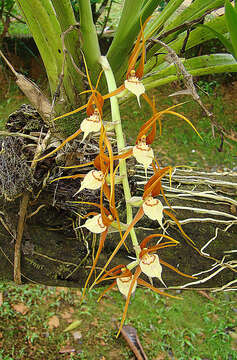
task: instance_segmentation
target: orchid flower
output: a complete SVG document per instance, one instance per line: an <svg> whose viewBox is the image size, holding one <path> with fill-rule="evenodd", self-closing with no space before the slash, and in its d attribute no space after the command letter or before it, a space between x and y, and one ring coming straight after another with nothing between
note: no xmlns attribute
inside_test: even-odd
<svg viewBox="0 0 237 360"><path fill-rule="evenodd" d="M86 71L87 77L90 88L90 90L82 92L81 94L91 92L88 102L79 108L68 113L62 115L54 119L55 120L71 115L86 109L87 117L81 122L80 127L76 132L71 135L66 139L56 148L52 151L41 158L36 161L44 160L46 158L52 155L64 147L67 143L76 138L79 134L84 133L82 141L84 141L88 134L92 132L99 132L101 128L102 124L102 109L104 102L103 96L97 90L102 72L100 74L97 81L95 88L92 85L87 66L84 56L83 55Z"/></svg>
<svg viewBox="0 0 237 360"><path fill-rule="evenodd" d="M123 85L114 91L104 96L103 95L104 100L112 96L117 95L126 89L135 95L136 95L139 106L140 106L140 95L145 96L145 88L141 81L143 75L145 60L145 48L144 29L147 23L150 19L150 16L145 22L140 24L141 28L132 52L128 62L128 68L126 74L126 79ZM135 66L140 53L141 51L141 58L137 69L135 69ZM142 39L142 45L140 43Z"/></svg>
<svg viewBox="0 0 237 360"><path fill-rule="evenodd" d="M153 197L159 195L161 191L164 198L169 207L170 206L163 192L161 183L161 179L169 172L171 172L171 167L168 166L162 169L156 170L155 174L149 179L144 188L143 196L141 199L143 202L142 206L139 209L132 221L128 226L126 230L121 239L112 253L98 276L92 286L98 281L103 273L107 268L114 256L116 255L120 248L124 243L131 230L136 224L144 215L146 210L146 215L152 219L158 220L159 223L163 229L162 225L163 213L167 215L175 222L186 241L194 247L194 243L183 230L177 218L171 213L162 207L164 206L158 201ZM155 209L152 209L154 205ZM163 234L162 236L167 237ZM148 210L147 208L151 208Z"/></svg>
<svg viewBox="0 0 237 360"><path fill-rule="evenodd" d="M147 178L147 168L151 165L154 158L154 154L153 149L149 147L150 146L146 144L146 136L143 136L140 140L133 148L133 156L136 158L137 162L143 164L145 170L146 176Z"/></svg>
<svg viewBox="0 0 237 360"><path fill-rule="evenodd" d="M162 268L161 264L165 265L179 274L179 275L190 278L194 278L193 276L185 274L174 267L161 260L155 252L160 249L171 246L176 246L179 242L168 236L160 234L154 234L147 237L141 242L140 246L141 252L140 250L139 262L135 264L136 268L134 275L128 267L132 267L132 263L126 266L124 265L119 265L106 272L100 279L96 281L96 285L106 280L113 280L110 286L103 291L98 300L99 302L106 293L117 285L118 289L125 297L126 301L122 318L117 336L119 335L125 320L131 295L135 292L137 285L141 285L146 287L161 295L167 296L168 297L180 299L180 298L166 293L160 290L143 280L139 278L142 272L150 278L153 277L157 277L164 285L164 283L161 277ZM164 237L169 240L149 248L146 248L147 243L154 237Z"/></svg>

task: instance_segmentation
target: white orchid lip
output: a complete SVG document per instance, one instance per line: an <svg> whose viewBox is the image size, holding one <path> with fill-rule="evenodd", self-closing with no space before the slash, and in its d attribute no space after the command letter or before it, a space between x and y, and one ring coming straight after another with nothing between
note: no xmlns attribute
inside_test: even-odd
<svg viewBox="0 0 237 360"><path fill-rule="evenodd" d="M74 194L74 196L84 189L87 188L85 189L95 190L100 188L103 182L104 176L103 172L98 170L92 170L88 172L85 177L81 183L80 189Z"/></svg>
<svg viewBox="0 0 237 360"><path fill-rule="evenodd" d="M135 72L136 71L132 70L130 75L127 80L126 79L124 84L126 89L133 93L137 98L139 106L141 106L140 103L140 94L141 96L144 92L145 94L145 88L141 81L136 77Z"/></svg>
<svg viewBox="0 0 237 360"><path fill-rule="evenodd" d="M118 278L116 280L119 291L127 298L130 287L133 279L133 275L131 276L130 276ZM133 294L135 291L137 285L137 281L136 280L133 286L131 294Z"/></svg>
<svg viewBox="0 0 237 360"><path fill-rule="evenodd" d="M163 206L160 200L156 199L151 196L150 196L146 198L142 206L145 214L146 215L152 220L157 220L160 226L164 229L162 222L163 218Z"/></svg>
<svg viewBox="0 0 237 360"><path fill-rule="evenodd" d="M84 135L82 140L83 142L90 132L99 132L101 128L101 121L98 110L95 110L93 114L87 118L85 118L82 122L80 126L80 128L84 133Z"/></svg>
<svg viewBox="0 0 237 360"><path fill-rule="evenodd" d="M106 226L103 223L101 214L98 214L89 219L87 219L83 226L84 227L85 227L90 231L93 233L101 233L105 231L106 230Z"/></svg>
<svg viewBox="0 0 237 360"><path fill-rule="evenodd" d="M147 275L147 276L151 278L156 277L165 285L161 277L162 270L162 266L160 264L159 258L157 254L146 254L141 258L140 263L140 267L143 273Z"/></svg>
<svg viewBox="0 0 237 360"><path fill-rule="evenodd" d="M143 165L146 171L149 166L150 166L154 158L154 153L152 148L150 148L150 146L146 144L146 142L142 139L138 144L133 147L133 156L136 158L137 162L143 164Z"/></svg>

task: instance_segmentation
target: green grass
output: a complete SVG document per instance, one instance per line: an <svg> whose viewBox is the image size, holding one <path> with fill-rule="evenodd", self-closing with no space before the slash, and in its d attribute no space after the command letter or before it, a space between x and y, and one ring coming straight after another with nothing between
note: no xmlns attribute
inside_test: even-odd
<svg viewBox="0 0 237 360"><path fill-rule="evenodd" d="M81 306L79 290L75 289L68 290L37 285L29 285L17 286L9 284L0 286L0 291L3 295L3 302L0 308L0 360L20 359L29 360L33 358L38 359L44 359L47 353L47 360L60 359L80 359L95 360L104 358L110 360L121 359L128 360L132 358L132 354L122 337L115 339L116 331L115 323L120 321L124 304L124 299L120 293L113 291L98 304L96 301L102 289L96 289L87 295ZM137 329L140 340L149 359L155 359L162 355L162 359L169 359L171 355L176 359L218 359L222 360L237 359L234 342L229 333L229 329L237 326L237 315L234 311L237 305L236 297L231 293L218 293L212 294L213 302L195 292L184 291L181 295L184 300L177 300L164 298L147 290L137 289L134 297L129 305L128 316L126 322ZM63 316L71 313L70 321L81 320L79 327L69 332L62 332L70 324ZM28 312L24 315L14 309L13 305L21 303L28 307ZM55 315L59 320L58 326L53 329L49 329L49 320ZM63 347L69 346L76 350L71 354L58 354ZM80 331L80 339L76 341L73 336L74 331Z"/></svg>

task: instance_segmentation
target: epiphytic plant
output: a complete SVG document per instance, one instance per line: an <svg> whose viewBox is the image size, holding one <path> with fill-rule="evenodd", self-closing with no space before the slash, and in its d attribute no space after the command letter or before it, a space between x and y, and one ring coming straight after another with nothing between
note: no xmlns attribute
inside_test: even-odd
<svg viewBox="0 0 237 360"><path fill-rule="evenodd" d="M95 211L90 212L84 216L85 222L80 226L87 229L92 233L100 236L98 249L85 284L82 299L85 294L87 286L95 269L110 227L117 229L120 235L114 250L98 276L92 285L98 284L105 280L115 280L102 295L117 284L120 291L126 298L125 308L120 327L119 332L123 326L130 298L138 283L162 295L171 296L162 292L153 286L151 278L158 278L164 284L161 276L162 270L162 265L167 266L182 276L193 277L183 273L159 258L156 252L162 248L176 246L178 242L166 234L163 225L163 219L164 215L170 216L178 226L181 232L188 242L193 243L191 239L186 235L173 213L164 209L162 198L172 211L163 191L161 180L165 175L170 174L170 179L172 170L170 166L160 168L151 146L156 136L156 122L158 121L161 130L161 121L166 114L172 114L184 120L197 131L187 118L173 110L174 106L162 111L157 110L154 101L145 94L145 88L142 82L145 54L144 26L148 23L149 18L143 23L128 63L128 68L125 83L116 89L114 76L106 57L101 57L100 62L108 85L109 93L103 96L97 89L100 76L94 89L85 63L88 81L90 89L84 92L90 94L87 103L79 108L56 118L55 120L86 109L86 117L82 122L79 130L65 140L62 144L39 160L42 160L52 155L77 136L83 133L82 142L90 132L99 134L99 153L92 162L69 167L75 169L90 165L94 167L86 174L78 174L63 176L53 180L82 177L83 179L77 194L85 189L93 191L100 188L100 203L83 202L95 207ZM126 150L125 145L117 95L126 90L131 92L137 96L139 106L141 106L139 97L142 96L149 105L152 113L152 117L143 124L138 133L136 143L130 150ZM147 180L142 197L131 198L126 166L126 159L132 156L144 166ZM123 265L107 270L112 260L126 240L129 234L136 254L136 259L127 265ZM153 220L157 220L164 233L151 235L142 240L138 239L136 233L136 225L143 216L147 216ZM118 176L118 172L123 186L123 190L127 208L127 225L121 224L115 202L116 185ZM112 121L109 128L114 128L116 136L117 148L116 153L107 134L106 126L103 121L103 104L109 98L111 102L111 113ZM154 238L160 239L156 245L146 248L147 243ZM147 169L150 165L155 173L148 180ZM151 284L138 277L144 273L150 280ZM140 207L134 217L132 210L133 206ZM141 54L139 65L136 70L136 62ZM104 203L104 197L108 200L107 208Z"/></svg>

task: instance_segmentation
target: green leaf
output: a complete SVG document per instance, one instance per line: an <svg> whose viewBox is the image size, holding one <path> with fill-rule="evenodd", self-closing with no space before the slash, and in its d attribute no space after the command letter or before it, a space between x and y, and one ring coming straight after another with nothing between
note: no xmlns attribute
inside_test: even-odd
<svg viewBox="0 0 237 360"><path fill-rule="evenodd" d="M196 57L183 61L183 64L189 73L194 76L199 76L218 73L231 72L237 72L237 63L231 54L213 54L211 55L207 55ZM170 65L170 66L143 80L143 83L147 91L148 90L177 80L180 78L177 73L176 65Z"/></svg>
<svg viewBox="0 0 237 360"><path fill-rule="evenodd" d="M211 39L214 37L214 33L202 27L199 26L191 32L188 38L185 49L187 50L193 47ZM167 66L166 59L166 55L159 55L157 59L154 56L150 58L145 66L144 71L145 75L151 71L155 68L159 69ZM224 34L228 31L225 19L222 15L222 17L217 17L210 21L207 25L220 33ZM182 48L186 37L186 32L183 32L179 37L172 42L169 43L169 45L178 55ZM159 52L166 54L168 52L164 49L160 45ZM149 58L149 52L148 55ZM166 38L165 41L166 43Z"/></svg>
<svg viewBox="0 0 237 360"><path fill-rule="evenodd" d="M229 40L224 36L220 33L210 27L206 25L201 25L199 26L204 27L206 28L212 32L214 33L214 34L221 42L230 53L234 56L234 50L230 40Z"/></svg>
<svg viewBox="0 0 237 360"><path fill-rule="evenodd" d="M231 42L233 47L235 59L237 60L237 14L236 7L234 8L229 1L230 0L226 0L225 7L225 14L226 20L230 35Z"/></svg>
<svg viewBox="0 0 237 360"><path fill-rule="evenodd" d="M67 332L73 330L79 326L81 324L82 320L77 320L73 322L67 327L67 328L63 330L63 332Z"/></svg>
<svg viewBox="0 0 237 360"><path fill-rule="evenodd" d="M163 28L159 36L167 32L167 31L171 31L177 27L181 26L201 17L209 10L213 10L223 5L225 0L205 0L207 1L200 0L196 0L192 4L187 7L182 11L176 11L172 13L169 13L169 17L167 18ZM168 43L176 38L179 34L185 30L185 27L184 27L178 31L174 32L163 39L164 43ZM157 44L149 52L147 56L148 59L155 53L160 50L161 46ZM163 18L163 13L167 12L167 7L172 3L170 2L162 12L156 21L156 22L160 23L160 17ZM145 35L149 28L149 24L145 30ZM152 25L154 28L153 24Z"/></svg>

